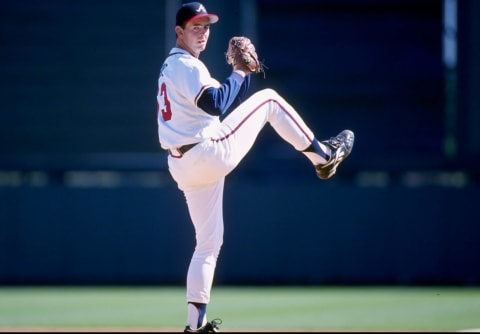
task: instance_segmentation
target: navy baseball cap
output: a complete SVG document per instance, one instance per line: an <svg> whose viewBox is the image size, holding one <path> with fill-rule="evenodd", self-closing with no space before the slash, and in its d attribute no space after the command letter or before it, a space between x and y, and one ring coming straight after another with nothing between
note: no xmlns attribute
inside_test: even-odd
<svg viewBox="0 0 480 334"><path fill-rule="evenodd" d="M219 19L218 15L214 14L209 14L206 9L201 3L197 2L187 3L182 5L180 9L177 11L176 18L176 26L180 26L198 18L208 17L211 24L216 23Z"/></svg>

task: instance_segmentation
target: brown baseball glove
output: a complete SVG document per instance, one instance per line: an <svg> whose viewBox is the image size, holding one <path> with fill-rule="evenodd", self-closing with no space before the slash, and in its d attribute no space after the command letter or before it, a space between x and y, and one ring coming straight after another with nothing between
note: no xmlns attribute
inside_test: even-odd
<svg viewBox="0 0 480 334"><path fill-rule="evenodd" d="M249 38L242 36L235 36L230 39L227 50L225 54L227 63L231 65L236 69L240 69L248 73L250 72L257 73L264 72L264 64L259 60L256 52L255 47Z"/></svg>

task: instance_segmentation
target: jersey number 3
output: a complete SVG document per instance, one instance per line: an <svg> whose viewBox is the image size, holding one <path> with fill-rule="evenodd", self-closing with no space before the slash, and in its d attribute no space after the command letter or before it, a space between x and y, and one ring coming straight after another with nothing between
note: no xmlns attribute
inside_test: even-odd
<svg viewBox="0 0 480 334"><path fill-rule="evenodd" d="M166 88L166 84L162 83L159 90L159 110L161 111L162 117L164 121L168 121L172 118L172 113L170 105L170 101L168 100ZM160 97L163 97L163 109L160 103Z"/></svg>

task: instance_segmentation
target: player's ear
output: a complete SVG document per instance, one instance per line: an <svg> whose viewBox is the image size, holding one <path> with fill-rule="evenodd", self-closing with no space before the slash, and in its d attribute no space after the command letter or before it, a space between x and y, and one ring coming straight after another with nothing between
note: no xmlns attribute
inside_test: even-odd
<svg viewBox="0 0 480 334"><path fill-rule="evenodd" d="M179 36L183 36L184 32L183 28L180 26L176 26L175 29L176 35Z"/></svg>

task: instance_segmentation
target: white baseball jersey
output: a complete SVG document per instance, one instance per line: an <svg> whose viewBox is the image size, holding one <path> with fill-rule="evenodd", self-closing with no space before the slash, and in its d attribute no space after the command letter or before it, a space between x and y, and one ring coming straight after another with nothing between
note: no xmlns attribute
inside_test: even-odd
<svg viewBox="0 0 480 334"><path fill-rule="evenodd" d="M184 50L179 48L173 48L162 67L159 79L159 89L157 97L158 107L158 132L160 144L163 149L170 149L187 144L196 143L211 137L214 133L213 129L219 129L219 117L208 114L197 106L197 101L206 88L213 87L220 87L220 83L212 78L206 66L198 59L194 57Z"/></svg>

